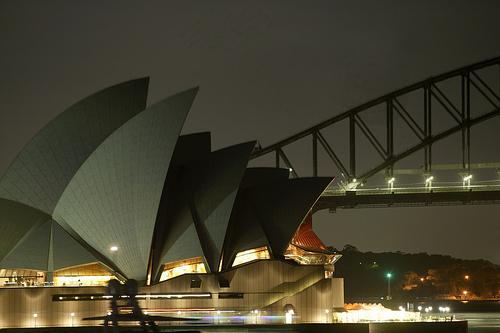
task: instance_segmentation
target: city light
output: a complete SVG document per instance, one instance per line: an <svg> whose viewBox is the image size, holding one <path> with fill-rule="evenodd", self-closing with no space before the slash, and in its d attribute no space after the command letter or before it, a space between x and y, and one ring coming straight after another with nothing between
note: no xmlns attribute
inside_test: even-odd
<svg viewBox="0 0 500 333"><path fill-rule="evenodd" d="M465 280L469 280L469 275L465 275L464 278Z"/></svg>
<svg viewBox="0 0 500 333"><path fill-rule="evenodd" d="M349 323L363 322L404 321L418 321L422 318L420 312L407 311L403 306L400 306L398 311L394 311L386 308L379 304L356 304L352 306L347 305L346 312L337 312L333 313L334 320L340 322L351 322Z"/></svg>
<svg viewBox="0 0 500 333"><path fill-rule="evenodd" d="M118 247L116 246L111 246L110 249L111 252L114 252L118 251Z"/></svg>
<svg viewBox="0 0 500 333"><path fill-rule="evenodd" d="M447 313L450 312L450 308L448 307L439 307L439 311L443 313Z"/></svg>
<svg viewBox="0 0 500 333"><path fill-rule="evenodd" d="M33 313L34 322L34 326L37 327L37 323L38 313Z"/></svg>
<svg viewBox="0 0 500 333"><path fill-rule="evenodd" d="M291 309L285 312L285 323L288 324L292 324L293 320L293 318L294 310Z"/></svg>

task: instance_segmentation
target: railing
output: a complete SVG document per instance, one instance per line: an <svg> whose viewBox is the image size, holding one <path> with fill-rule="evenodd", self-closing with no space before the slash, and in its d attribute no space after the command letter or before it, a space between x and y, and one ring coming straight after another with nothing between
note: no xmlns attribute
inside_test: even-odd
<svg viewBox="0 0 500 333"><path fill-rule="evenodd" d="M461 185L451 186L436 186L428 187L422 186L414 187L374 188L357 188L354 190L350 190L331 188L324 191L322 195L323 197L332 196L342 196L351 194L360 195L375 195L398 194L428 193L445 193L468 192L496 191L500 191L500 184L490 184L488 185L475 185L465 186Z"/></svg>

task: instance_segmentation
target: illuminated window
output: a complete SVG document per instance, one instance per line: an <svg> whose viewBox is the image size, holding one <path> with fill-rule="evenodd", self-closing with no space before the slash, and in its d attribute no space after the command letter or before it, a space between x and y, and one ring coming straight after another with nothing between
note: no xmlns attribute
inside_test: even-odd
<svg viewBox="0 0 500 333"><path fill-rule="evenodd" d="M196 257L194 258L178 261L171 263L165 264L164 269L160 277L160 282L185 274L194 273L206 273L206 269L201 257Z"/></svg>
<svg viewBox="0 0 500 333"><path fill-rule="evenodd" d="M43 286L45 281L45 272L22 269L0 269L0 287L22 287L39 286Z"/></svg>
<svg viewBox="0 0 500 333"><path fill-rule="evenodd" d="M54 276L53 280L55 286L104 286L108 284L109 281L115 277L99 263L95 263L91 264L67 268L54 272Z"/></svg>
<svg viewBox="0 0 500 333"><path fill-rule="evenodd" d="M244 251L237 253L237 254L233 263L232 266L233 267L246 263L251 262L257 260L261 260L270 259L270 255L268 250L266 246L262 246L264 247L260 247Z"/></svg>

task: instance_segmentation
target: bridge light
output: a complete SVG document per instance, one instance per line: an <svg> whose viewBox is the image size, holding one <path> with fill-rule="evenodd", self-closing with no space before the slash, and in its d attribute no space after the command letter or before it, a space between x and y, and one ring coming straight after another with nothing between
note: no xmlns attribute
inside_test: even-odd
<svg viewBox="0 0 500 333"><path fill-rule="evenodd" d="M468 174L468 175L463 176L462 181L463 179L463 187L465 187L470 188L472 176L472 174Z"/></svg>
<svg viewBox="0 0 500 333"><path fill-rule="evenodd" d="M391 190L393 189L395 180L395 177L392 177L387 179L388 186L390 189Z"/></svg>
<svg viewBox="0 0 500 333"><path fill-rule="evenodd" d="M353 178L348 181L350 182L344 183L342 184L345 190L348 191L355 191L358 185L360 185L360 182L355 178Z"/></svg>
<svg viewBox="0 0 500 333"><path fill-rule="evenodd" d="M434 178L433 176L428 176L425 180L425 186L429 188L433 187L432 186L432 182Z"/></svg>

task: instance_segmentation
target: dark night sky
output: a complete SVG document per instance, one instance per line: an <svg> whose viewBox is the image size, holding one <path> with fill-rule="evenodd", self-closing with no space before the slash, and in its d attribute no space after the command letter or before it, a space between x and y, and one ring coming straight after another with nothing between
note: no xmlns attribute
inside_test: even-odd
<svg viewBox="0 0 500 333"><path fill-rule="evenodd" d="M201 89L184 128L184 133L211 130L214 148L256 138L265 146L372 98L433 75L471 63L500 55L499 1L247 1L243 2L169 1L106 2L102 1L0 1L0 172L3 173L16 154L37 130L72 103L104 87L136 77L151 76L149 104L183 89L198 85ZM346 242L371 251L395 250L449 254L466 258L486 258L500 264L500 205L492 206L425 208L403 208L339 211L335 214L322 212L315 216L315 228L325 242L341 248ZM486 131L498 146L500 123L497 119ZM491 161L500 161L498 149L486 151Z"/></svg>

